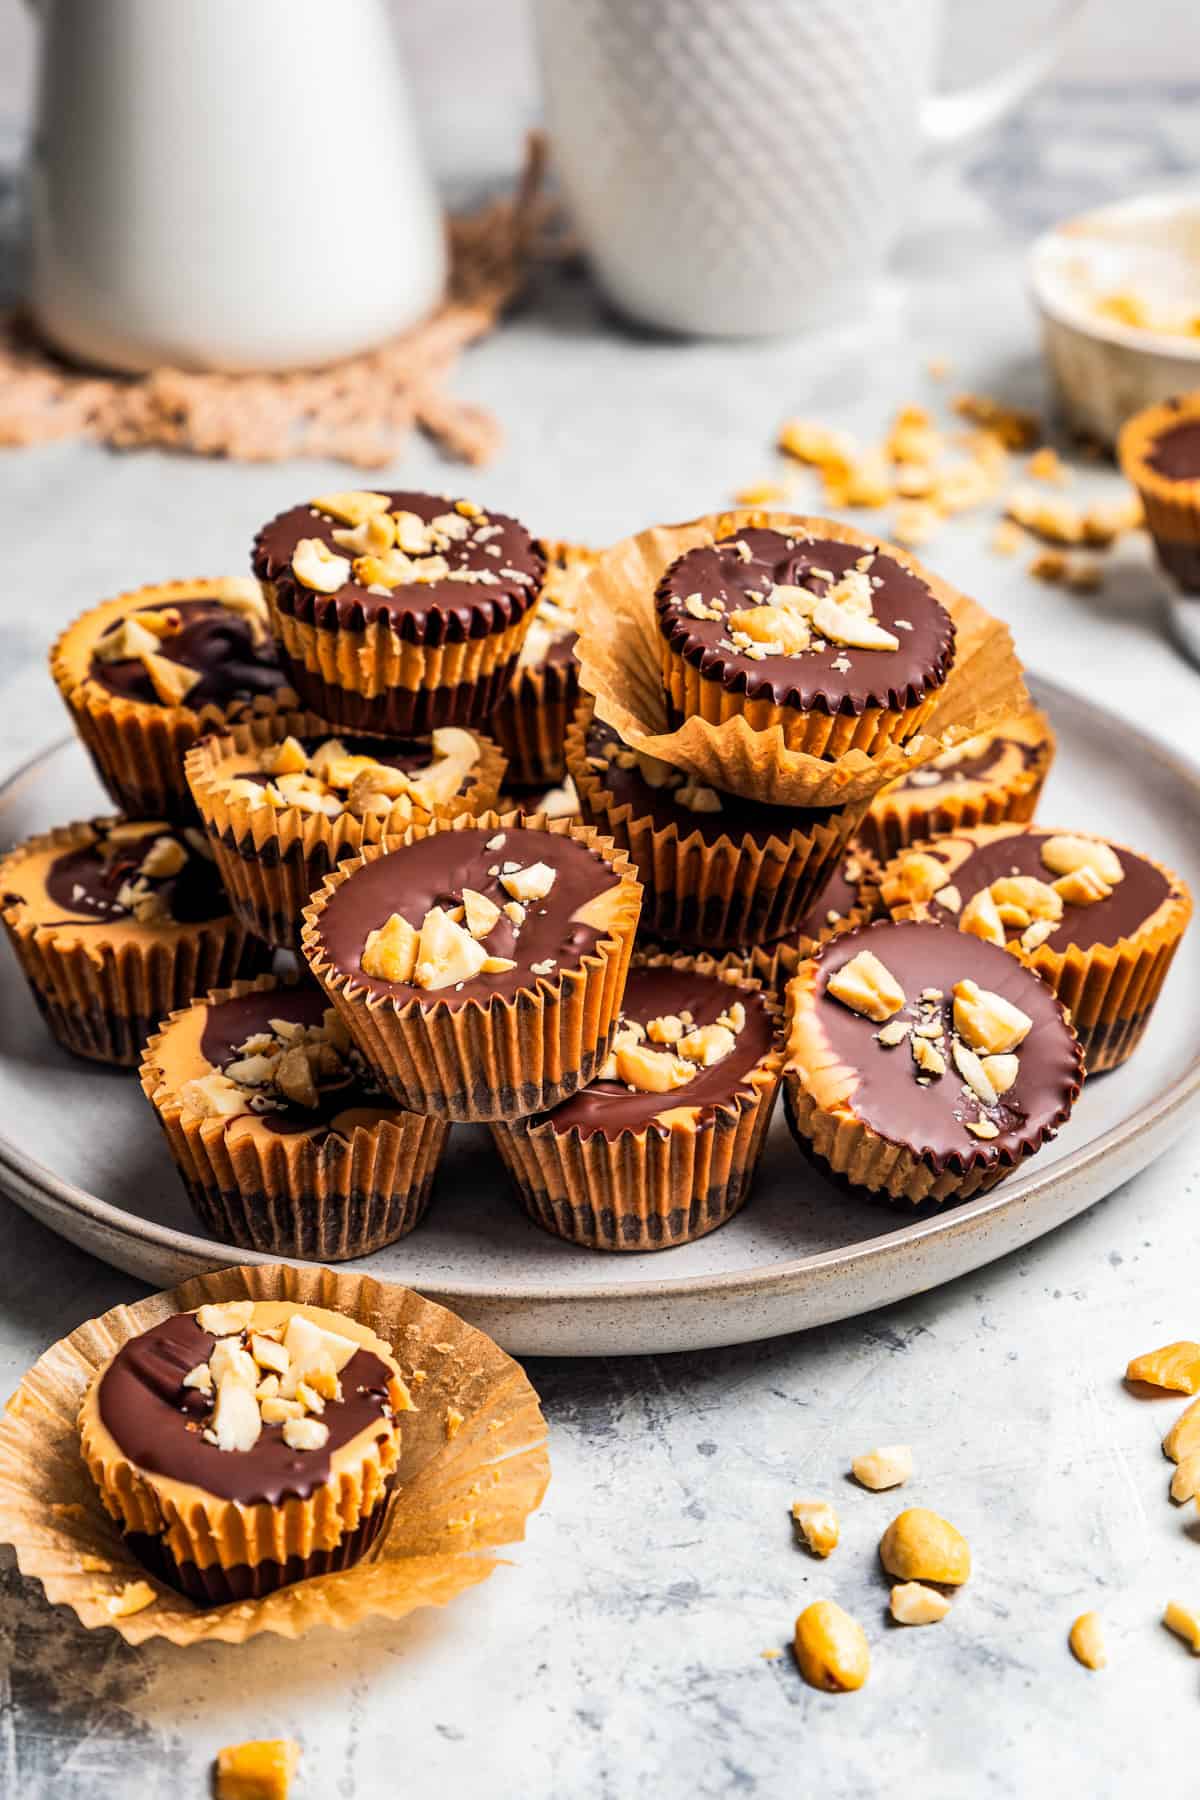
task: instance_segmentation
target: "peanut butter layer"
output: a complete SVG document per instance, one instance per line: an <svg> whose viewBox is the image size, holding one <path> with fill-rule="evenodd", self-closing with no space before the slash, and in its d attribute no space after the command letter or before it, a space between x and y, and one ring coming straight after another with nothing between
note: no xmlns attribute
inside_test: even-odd
<svg viewBox="0 0 1200 1800"><path fill-rule="evenodd" d="M971 739L892 784L884 791L889 800L902 795L923 806L935 807L948 797L957 798L1006 787L1035 767L1051 748L1051 739L1040 714L1031 710Z"/></svg>
<svg viewBox="0 0 1200 1800"><path fill-rule="evenodd" d="M900 711L917 706L945 680L951 666L955 635L953 621L923 580L885 552L827 538L792 537L771 529L749 528L732 537L686 552L664 574L656 595L659 627L672 649L706 678L745 696L808 712L860 715L872 708ZM809 609L807 596L838 601L837 617ZM871 637L889 647L866 647ZM764 622L778 616L778 630Z"/></svg>

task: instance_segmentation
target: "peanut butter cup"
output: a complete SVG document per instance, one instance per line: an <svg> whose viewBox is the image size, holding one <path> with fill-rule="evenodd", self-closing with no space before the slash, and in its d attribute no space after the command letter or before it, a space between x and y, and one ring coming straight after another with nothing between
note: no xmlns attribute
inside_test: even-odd
<svg viewBox="0 0 1200 1800"><path fill-rule="evenodd" d="M203 834L193 827L180 830L163 821L104 819L75 823L26 840L0 862L0 903L9 938L47 1026L63 1047L79 1055L123 1066L136 1066L145 1040L165 1015L199 993L262 969L269 956L233 915Z"/></svg>
<svg viewBox="0 0 1200 1800"><path fill-rule="evenodd" d="M171 582L134 590L90 609L63 632L51 652L51 672L107 792L128 816L194 820L195 812L181 768L184 755L202 733L297 705L270 636L266 603L257 582L241 578Z"/></svg>
<svg viewBox="0 0 1200 1800"><path fill-rule="evenodd" d="M529 1216L548 1230L575 1243L597 1249L637 1251L672 1247L704 1235L729 1220L747 1198L775 1100L780 1067L774 1010L740 968L705 958L657 956L638 961L630 972L611 1050L589 1084L551 1111L492 1126L495 1141Z"/></svg>
<svg viewBox="0 0 1200 1800"><path fill-rule="evenodd" d="M688 551L664 572L656 598L663 675L670 713L676 722L695 714L715 725L739 715L756 731L779 726L788 748L831 760L856 747L870 755L913 736L931 711L954 657L955 627L939 596L939 582L911 557L890 545L864 549L860 543L752 527Z"/></svg>
<svg viewBox="0 0 1200 1800"><path fill-rule="evenodd" d="M356 1320L321 1307L283 1301L249 1300L207 1305L169 1317L124 1344L91 1382L79 1414L82 1455L107 1509L142 1562L160 1579L207 1606L258 1598L286 1584L351 1566L371 1547L383 1527L400 1451L400 1415L413 1404L389 1347Z"/></svg>
<svg viewBox="0 0 1200 1800"><path fill-rule="evenodd" d="M235 911L251 931L276 947L298 948L304 905L336 862L403 830L410 823L485 811L496 805L505 758L489 739L458 727L440 727L424 745L377 738L333 737L313 714L289 714L239 727L227 734L206 738L189 753L185 771Z"/></svg>
<svg viewBox="0 0 1200 1800"><path fill-rule="evenodd" d="M326 494L282 513L259 531L252 563L267 592L282 660L304 704L340 729L404 738L422 737L438 726L483 724L508 688L543 585L544 556L523 525L509 516L486 511L472 502L417 493L353 491Z"/></svg>
<svg viewBox="0 0 1200 1800"><path fill-rule="evenodd" d="M608 1052L640 908L640 886L625 854L593 831L537 817L518 826L487 816L412 827L386 847L371 846L333 871L304 912L303 952L381 1083L405 1108L460 1120L516 1117L557 1104L589 1080Z"/></svg>
<svg viewBox="0 0 1200 1800"><path fill-rule="evenodd" d="M1192 911L1188 887L1171 870L1125 847L1096 836L1009 824L961 831L920 844L900 854L882 872L880 897L893 919L926 919L1005 949L1039 973L1068 1008L1092 1076L1126 1061L1140 1040Z"/></svg>
<svg viewBox="0 0 1200 1800"><path fill-rule="evenodd" d="M1055 752L1055 736L1045 715L1032 708L969 740L884 788L871 804L858 836L883 861L910 843L958 829L1009 821L1024 822L1032 818Z"/></svg>
<svg viewBox="0 0 1200 1800"><path fill-rule="evenodd" d="M590 700L584 700L567 739L567 761L585 819L627 849L643 883L643 930L674 943L726 948L777 939L799 928L799 922L864 816L865 802L841 809L804 809L759 803L725 793L652 756L629 749L611 727L594 718Z"/></svg>
<svg viewBox="0 0 1200 1800"><path fill-rule="evenodd" d="M1136 413L1123 427L1118 440L1118 457L1125 476L1138 490L1160 564L1186 594L1200 594L1200 389Z"/></svg>
<svg viewBox="0 0 1200 1800"><path fill-rule="evenodd" d="M369 1254L412 1230L424 1214L448 1128L442 1121L404 1112L380 1091L349 1038L342 1020L315 983L285 984L267 976L212 993L168 1017L146 1046L140 1077L204 1227L219 1239L253 1251L332 1262Z"/></svg>
<svg viewBox="0 0 1200 1800"><path fill-rule="evenodd" d="M1071 1112L1081 1081L1081 1051L1063 1008L1049 987L1003 950L972 937L952 937L929 923L882 921L845 935L802 964L787 991L788 1021L784 1082L786 1115L797 1142L845 1182L900 1203L959 1200L991 1187L1052 1137Z"/></svg>
<svg viewBox="0 0 1200 1800"><path fill-rule="evenodd" d="M562 782L564 772L564 742L579 693L574 649L576 641L575 595L599 553L569 543L543 543L546 560L545 583L521 651L514 679L487 723L509 762L508 781L516 786L545 788Z"/></svg>

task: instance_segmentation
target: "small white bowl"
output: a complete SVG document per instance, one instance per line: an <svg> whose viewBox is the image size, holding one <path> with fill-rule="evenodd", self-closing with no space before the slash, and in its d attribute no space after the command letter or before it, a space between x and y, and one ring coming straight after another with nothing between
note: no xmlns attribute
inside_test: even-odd
<svg viewBox="0 0 1200 1800"><path fill-rule="evenodd" d="M1032 293L1042 319L1044 355L1069 426L1111 448L1124 421L1143 408L1200 386L1200 338L1126 325L1097 313L1098 302L1113 293L1132 293L1144 300L1153 314L1200 313L1200 196L1193 192L1140 197L1074 217L1039 237L1030 251L1028 268Z"/></svg>

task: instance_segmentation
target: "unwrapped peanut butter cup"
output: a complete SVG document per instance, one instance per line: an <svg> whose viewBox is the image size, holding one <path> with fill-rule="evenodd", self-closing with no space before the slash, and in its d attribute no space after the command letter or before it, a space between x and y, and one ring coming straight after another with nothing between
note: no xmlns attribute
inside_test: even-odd
<svg viewBox="0 0 1200 1800"><path fill-rule="evenodd" d="M884 920L840 937L802 965L787 989L787 1043L784 1084L787 1119L800 1146L847 1184L903 1205L960 1200L989 1189L1052 1138L1070 1113L1082 1082L1082 1054L1065 1012L1050 988L1001 949L972 937L953 936L930 924Z"/></svg>
<svg viewBox="0 0 1200 1800"><path fill-rule="evenodd" d="M186 752L204 733L297 706L271 639L267 607L259 583L241 577L168 582L133 590L90 609L63 632L51 651L51 672L81 738L108 793L127 816L192 821L196 814L181 767Z"/></svg>
<svg viewBox="0 0 1200 1800"><path fill-rule="evenodd" d="M134 1645L159 1636L178 1644L243 1641L266 1630L297 1639L317 1624L343 1631L372 1615L399 1618L488 1578L498 1565L488 1551L520 1538L548 1480L544 1421L523 1370L478 1330L408 1290L347 1273L261 1264L209 1274L89 1322L49 1349L23 1380L0 1421L0 1541L14 1544L21 1573L41 1581L50 1602L70 1605L86 1628L110 1627ZM221 1404L222 1389L241 1372L246 1390Z"/></svg>
<svg viewBox="0 0 1200 1800"><path fill-rule="evenodd" d="M747 1200L775 1101L781 1064L774 1007L737 961L659 954L635 959L610 1053L587 1086L549 1112L492 1125L493 1137L527 1213L546 1230L591 1249L634 1251L665 1249L705 1235L729 1220Z"/></svg>
<svg viewBox="0 0 1200 1800"><path fill-rule="evenodd" d="M518 822L487 815L410 828L386 847L371 846L333 871L306 909L301 948L313 971L341 1013L351 1037L383 1087L408 1110L459 1120L515 1117L557 1104L586 1083L608 1055L640 909L640 886L626 854L593 830L536 815Z"/></svg>
<svg viewBox="0 0 1200 1800"><path fill-rule="evenodd" d="M1147 857L1096 835L1008 824L960 831L909 847L883 869L880 886L881 900L893 918L927 920L1002 948L1037 972L1069 1010L1091 1076L1125 1062L1140 1042L1191 914L1191 893L1178 875Z"/></svg>
<svg viewBox="0 0 1200 1800"><path fill-rule="evenodd" d="M253 566L268 596L281 658L304 705L341 730L404 738L422 737L442 725L470 726L486 722L512 681L544 576L544 555L519 521L469 502L419 493L354 490L323 495L280 514L261 529L254 543Z"/></svg>

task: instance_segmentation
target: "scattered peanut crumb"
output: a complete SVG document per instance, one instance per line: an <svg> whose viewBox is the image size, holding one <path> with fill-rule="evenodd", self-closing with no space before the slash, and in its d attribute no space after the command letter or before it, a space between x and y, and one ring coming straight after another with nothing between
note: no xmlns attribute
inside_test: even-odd
<svg viewBox="0 0 1200 1800"><path fill-rule="evenodd" d="M1026 542L1026 535L1014 521L1007 519L998 521L990 538L990 547L994 554L1011 555L1021 550Z"/></svg>
<svg viewBox="0 0 1200 1800"><path fill-rule="evenodd" d="M1032 454L1026 466L1026 474L1032 479L1055 485L1063 485L1067 478L1067 471L1057 452L1051 446L1044 446Z"/></svg>
<svg viewBox="0 0 1200 1800"><path fill-rule="evenodd" d="M1028 572L1033 578L1048 584L1059 584L1065 581L1068 568L1067 558L1058 551L1043 551L1034 556L1028 566Z"/></svg>
<svg viewBox="0 0 1200 1800"><path fill-rule="evenodd" d="M156 1598L155 1591L147 1581L138 1581L124 1585L117 1593L106 1596L99 1595L95 1597L104 1599L105 1609L111 1617L118 1618L132 1616L153 1604Z"/></svg>
<svg viewBox="0 0 1200 1800"><path fill-rule="evenodd" d="M1125 1374L1126 1381L1135 1381L1190 1395L1200 1392L1200 1343L1185 1340L1173 1343L1134 1358L1128 1364Z"/></svg>
<svg viewBox="0 0 1200 1800"><path fill-rule="evenodd" d="M1169 1601L1164 1611L1163 1622L1166 1627L1188 1644L1194 1654L1200 1655L1200 1611L1188 1607L1176 1601Z"/></svg>
<svg viewBox="0 0 1200 1800"><path fill-rule="evenodd" d="M454 1407L449 1407L446 1413L445 1424L446 1436L449 1441L457 1436L464 1422L464 1416L461 1411Z"/></svg>
<svg viewBox="0 0 1200 1800"><path fill-rule="evenodd" d="M214 1775L214 1800L287 1800L292 1779L298 1766L300 1754L299 1745L291 1740L260 1740L224 1747L218 1753Z"/></svg>

